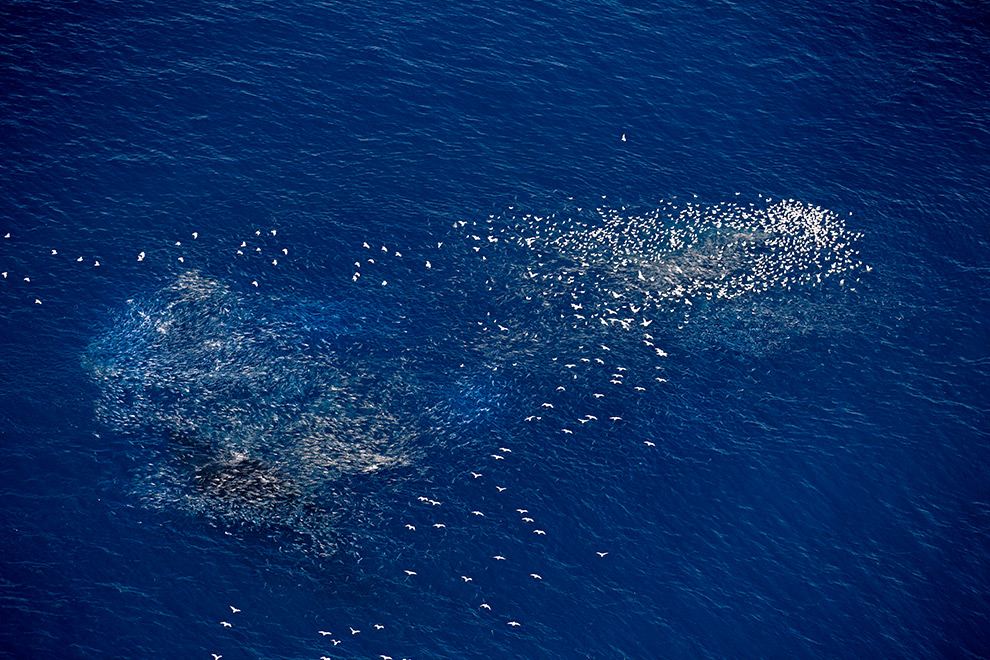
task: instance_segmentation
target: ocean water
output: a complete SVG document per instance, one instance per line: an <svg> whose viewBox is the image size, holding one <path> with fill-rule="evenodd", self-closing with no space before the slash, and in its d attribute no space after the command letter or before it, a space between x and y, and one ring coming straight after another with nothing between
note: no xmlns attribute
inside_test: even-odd
<svg viewBox="0 0 990 660"><path fill-rule="evenodd" d="M0 238L0 658L322 658L990 658L990 204L989 13L979 2L782 3L288 3L6 3L0 33Z"/></svg>

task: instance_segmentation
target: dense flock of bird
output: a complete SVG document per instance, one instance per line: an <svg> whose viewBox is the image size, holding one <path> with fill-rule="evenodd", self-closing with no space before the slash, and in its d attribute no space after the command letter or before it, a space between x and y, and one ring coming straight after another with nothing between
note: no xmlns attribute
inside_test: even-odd
<svg viewBox="0 0 990 660"><path fill-rule="evenodd" d="M369 238L355 247L345 284L365 291L401 288L405 276L427 277L441 287L445 278L474 279L491 299L455 319L484 335L492 371L509 370L526 360L523 370L537 368L550 389L530 392L532 410L511 424L530 425L560 437L560 442L577 443L597 427L615 427L624 423L613 402L663 387L667 381L664 362L671 347L661 345L655 328L689 321L694 307L761 293L835 284L852 288L870 268L862 263L855 244L861 235L847 230L841 217L831 211L790 199L708 205L674 199L642 215L603 205L546 215L523 213L513 208L481 220L455 220L449 232L428 245L399 247ZM431 537L438 547L453 528L512 518L518 522L516 538L542 544L557 532L541 519L539 503L523 501L512 491L510 464L539 459L524 433L477 448L476 464L462 476L469 494L447 503L442 486L409 500L406 511L395 511L397 537ZM261 296L281 297L279 291L267 291L270 269L293 267L293 250L279 242L278 229L260 229L243 238L212 237L232 259L244 260L234 281L203 308L208 315L227 305L230 287ZM216 284L197 275L199 251L184 252L183 241L201 241L209 233L205 227L167 245L149 246L132 256L140 264L169 263L178 274L176 286L188 286L198 295ZM551 567L518 563L507 549L487 546L444 579L454 583L476 584L473 570L498 570L542 584ZM389 622L354 623L345 630L315 629L312 635L328 644L325 657L354 638L382 633L375 643L387 647ZM527 629L518 612L502 611L480 586L465 606L505 630ZM28 287L45 278L35 273L19 273L7 267L1 277L23 288L25 299L38 306L45 302ZM409 561L388 578L416 585L425 568ZM117 266L94 257L72 255L70 263L105 269ZM156 335L170 333L168 312L147 320ZM188 386L178 380L204 377L202 373L177 376L176 364L163 363L177 389ZM241 609L230 605L231 616L217 622L222 629L240 626ZM607 561L612 548L587 548L588 561ZM634 440L646 452L656 448L652 440ZM317 451L296 454L292 460L310 461ZM63 259L58 246L51 246L51 258ZM650 358L652 369L644 369L643 356ZM233 341L204 335L201 340ZM7 233L4 241L16 241L18 236Z"/></svg>
<svg viewBox="0 0 990 660"><path fill-rule="evenodd" d="M571 213L552 213L544 216L528 213L491 216L484 222L454 223L470 230L464 238L487 261L486 253L505 240L523 248L530 255L515 261L520 293L576 323L617 326L630 331L647 327L662 313L690 314L692 307L714 301L800 287L816 287L832 282L853 288L860 274L871 269L861 261L855 245L862 235L848 230L840 216L829 210L790 199L775 201L766 197L758 202L705 205L690 201L662 200L659 207L642 214L603 205L592 209L574 208Z"/></svg>

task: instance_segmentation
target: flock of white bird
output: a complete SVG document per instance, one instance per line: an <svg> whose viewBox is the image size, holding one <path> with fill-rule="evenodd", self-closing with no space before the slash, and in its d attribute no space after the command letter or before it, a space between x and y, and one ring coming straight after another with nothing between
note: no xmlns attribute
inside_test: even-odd
<svg viewBox="0 0 990 660"><path fill-rule="evenodd" d="M560 381L521 421L544 425L574 443L597 425L623 423L609 403L612 395L630 396L664 384L663 359L669 355L650 332L652 323L676 316L680 324L689 321L693 306L770 291L819 286L831 282L852 288L869 269L860 259L855 243L861 236L848 230L837 213L797 201L766 199L747 204L735 202L708 206L691 201L669 200L643 215L604 206L546 215L517 213L515 209L477 221L455 220L452 233L424 247L397 248L368 239L357 249L349 279L352 286L381 288L404 271L468 273L484 279L496 302L505 291L513 304L555 321L565 333L568 328L596 329L597 334L582 333L582 342L537 350L545 370L556 370ZM536 520L535 505L516 500L506 484L507 462L526 460L527 446L500 445L481 450L478 465L465 476L480 487L478 501L452 509L433 496L421 495L409 507L438 512L426 529L407 521L403 526L406 534L445 534L454 527L490 517L494 500L502 513L517 517L521 532L536 544L555 531ZM264 292L267 269L291 265L291 250L276 243L278 230L268 228L242 240L232 239L227 247L233 258L254 258L243 285ZM518 311L492 312L492 306L472 322L506 346L553 341L553 337L529 331ZM632 357L611 348L614 337L631 334L656 363L654 373L632 372L622 363ZM151 247L134 255L135 262L151 262L165 258L181 268L197 268L195 260L182 251L182 239L169 246ZM517 566L508 550L487 547L484 562L543 583L540 566ZM499 612L482 596L469 606L510 629L524 626L512 612ZM575 388L583 388L596 407L572 418L562 397ZM347 636L324 630L313 631L336 647L362 630L350 627ZM410 565L397 577L412 582L420 579L420 566ZM31 284L32 276L4 270L1 277ZM588 554L598 562L611 550L589 547ZM474 582L472 574L450 574L451 581ZM647 452L656 445L647 439L641 443ZM61 258L57 248L50 248L52 258ZM190 239L200 241L200 232L191 232ZM93 267L102 267L99 259L91 259ZM220 621L222 628L235 623Z"/></svg>

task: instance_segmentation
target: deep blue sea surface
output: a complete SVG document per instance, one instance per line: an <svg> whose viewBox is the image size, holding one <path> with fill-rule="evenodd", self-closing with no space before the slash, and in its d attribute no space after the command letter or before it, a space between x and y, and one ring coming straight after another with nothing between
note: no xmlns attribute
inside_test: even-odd
<svg viewBox="0 0 990 660"><path fill-rule="evenodd" d="M551 2L56 2L5 2L0 17L0 657L9 658L636 658L989 658L990 641L990 12L984 2Z"/></svg>

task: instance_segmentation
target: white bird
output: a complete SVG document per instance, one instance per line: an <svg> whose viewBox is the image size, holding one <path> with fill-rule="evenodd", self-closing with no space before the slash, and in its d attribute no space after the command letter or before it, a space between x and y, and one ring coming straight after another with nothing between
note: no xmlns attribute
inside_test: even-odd
<svg viewBox="0 0 990 660"><path fill-rule="evenodd" d="M508 625L516 627L522 625L519 623L514 621L510 621L506 624Z"/></svg>
<svg viewBox="0 0 990 660"><path fill-rule="evenodd" d="M459 576L461 577L463 581L468 582L472 581L472 578L463 575Z"/></svg>
<svg viewBox="0 0 990 660"><path fill-rule="evenodd" d="M384 629L384 625L380 624L374 624L375 629L378 630Z"/></svg>
<svg viewBox="0 0 990 660"><path fill-rule="evenodd" d="M533 573L529 575L532 577L532 578L542 580L542 578L540 575Z"/></svg>
<svg viewBox="0 0 990 660"><path fill-rule="evenodd" d="M480 511L474 510L476 511L472 511L471 513L478 516L484 516L484 513Z"/></svg>
<svg viewBox="0 0 990 660"><path fill-rule="evenodd" d="M225 621L221 621L221 626L229 628L233 625Z"/></svg>
<svg viewBox="0 0 990 660"><path fill-rule="evenodd" d="M601 557L605 557L608 553L609 552L603 552L599 551L595 553Z"/></svg>
<svg viewBox="0 0 990 660"><path fill-rule="evenodd" d="M511 453L511 449L504 447L500 447L499 450L505 453Z"/></svg>
<svg viewBox="0 0 990 660"><path fill-rule="evenodd" d="M425 265L427 269L433 268L430 261L426 261Z"/></svg>
<svg viewBox="0 0 990 660"><path fill-rule="evenodd" d="M517 509L516 511L521 514L525 514L528 513L528 510L524 509Z"/></svg>
<svg viewBox="0 0 990 660"><path fill-rule="evenodd" d="M480 477L483 475L480 473L476 473L472 471L470 473L475 479Z"/></svg>
<svg viewBox="0 0 990 660"><path fill-rule="evenodd" d="M482 603L479 607L490 611L491 609L490 605L489 605L486 603Z"/></svg>
<svg viewBox="0 0 990 660"><path fill-rule="evenodd" d="M493 559L501 561L505 561L505 557L500 555L495 555L493 558Z"/></svg>
<svg viewBox="0 0 990 660"><path fill-rule="evenodd" d="M361 631L359 630L354 629L351 627L349 627L349 629L352 635L357 634Z"/></svg>
<svg viewBox="0 0 990 660"><path fill-rule="evenodd" d="M546 533L545 531L537 529L538 530L534 530L534 533L540 535L545 535Z"/></svg>
<svg viewBox="0 0 990 660"><path fill-rule="evenodd" d="M412 576L417 575L417 573L413 571L409 570L404 570L404 571L407 575Z"/></svg>
<svg viewBox="0 0 990 660"><path fill-rule="evenodd" d="M416 527L410 524L406 524L405 527L410 530L413 531L415 531Z"/></svg>
<svg viewBox="0 0 990 660"><path fill-rule="evenodd" d="M145 256L146 256L144 251L140 252L137 259L139 262L144 260Z"/></svg>
<svg viewBox="0 0 990 660"><path fill-rule="evenodd" d="M644 441L644 445L645 444L650 447L654 447L656 446L655 443L654 443L650 441Z"/></svg>
<svg viewBox="0 0 990 660"><path fill-rule="evenodd" d="M445 528L445 524L437 523L432 525L434 526L432 527L439 528Z"/></svg>
<svg viewBox="0 0 990 660"><path fill-rule="evenodd" d="M321 630L317 632L323 636L330 636L333 634L332 633L328 631Z"/></svg>
<svg viewBox="0 0 990 660"><path fill-rule="evenodd" d="M223 657L222 656L221 654L211 653L211 657L212 656L214 660L219 660Z"/></svg>
<svg viewBox="0 0 990 660"><path fill-rule="evenodd" d="M229 606L232 612L233 613L237 613L241 611L241 610L233 606Z"/></svg>
<svg viewBox="0 0 990 660"><path fill-rule="evenodd" d="M508 489L506 487L496 486L496 488L498 491L499 492L503 492Z"/></svg>
<svg viewBox="0 0 990 660"><path fill-rule="evenodd" d="M627 141L626 136L625 134L622 134L621 140L624 142L626 142Z"/></svg>
<svg viewBox="0 0 990 660"><path fill-rule="evenodd" d="M193 240L198 239L198 232L192 232L192 237L195 239Z"/></svg>

